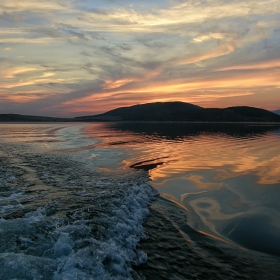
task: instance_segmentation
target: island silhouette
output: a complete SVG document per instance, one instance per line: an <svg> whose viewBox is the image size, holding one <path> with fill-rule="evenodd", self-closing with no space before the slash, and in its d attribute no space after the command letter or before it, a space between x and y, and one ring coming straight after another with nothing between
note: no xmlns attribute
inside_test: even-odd
<svg viewBox="0 0 280 280"><path fill-rule="evenodd" d="M62 118L26 115L12 114L0 114L0 121L3 122L79 122L84 122L133 121L178 121L201 122L280 122L280 115L264 109L246 106L237 106L225 108L204 108L190 103L178 102L159 102L149 103L117 108L109 111L102 114L85 116L81 116L73 118Z"/></svg>

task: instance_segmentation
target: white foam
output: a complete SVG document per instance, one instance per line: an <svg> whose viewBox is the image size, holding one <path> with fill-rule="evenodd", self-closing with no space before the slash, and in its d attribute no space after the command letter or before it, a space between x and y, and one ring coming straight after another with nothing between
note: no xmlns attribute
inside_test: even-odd
<svg viewBox="0 0 280 280"><path fill-rule="evenodd" d="M54 270L57 265L56 261L52 259L46 258L39 258L35 256L32 256L20 253L0 253L0 279L5 280L11 280L13 279L18 280L45 279L49 279L49 276L52 275Z"/></svg>
<svg viewBox="0 0 280 280"><path fill-rule="evenodd" d="M111 205L111 211L101 219L102 225L108 229L104 232L104 236L100 241L93 238L83 239L83 242L87 242L87 246L76 251L74 247L81 243L81 238L73 242L73 237L79 234L86 237L91 228L84 225L81 227L75 226L60 228L56 231L61 233L55 245L56 254L59 259L59 266L54 278L55 280L70 279L132 279L131 275L132 271L131 265L138 265L145 262L147 258L146 254L136 249L139 240L144 237L142 224L149 212L147 207L149 202L155 195L155 191L147 184L129 186L122 186L126 192L121 196L117 196Z"/></svg>
<svg viewBox="0 0 280 280"><path fill-rule="evenodd" d="M23 196L23 193L21 192L17 193L13 193L8 197L2 197L1 196L0 201L11 200L15 200Z"/></svg>
<svg viewBox="0 0 280 280"><path fill-rule="evenodd" d="M2 267L12 278L3 277L0 279L20 279L18 271L22 271L23 279L37 279L40 274L50 273L54 280L108 279L132 279L132 265L138 265L148 260L145 253L137 249L137 245L144 236L142 224L149 212L148 205L150 201L157 194L148 183L125 184L120 182L108 191L100 190L97 197L103 201L110 198L109 209L99 208L102 213L98 220L89 220L82 211L77 220L65 225L64 218L48 217L46 208L50 206L40 207L35 211L29 212L22 218L6 220L0 219L1 237L9 238L11 234L18 236L9 254L1 254L0 261ZM97 221L100 225L99 236L93 236L91 232L95 226ZM92 194L92 203L96 202L97 192L94 198ZM91 197L88 189L86 197ZM21 253L11 253L20 250ZM35 256L29 255L31 251ZM57 205L53 202L52 207ZM20 261L20 265L15 264Z"/></svg>
<svg viewBox="0 0 280 280"><path fill-rule="evenodd" d="M0 279L51 279L58 280L67 279L71 280L92 279L132 279L133 271L132 266L141 264L147 260L146 254L137 248L140 239L145 237L143 231L142 224L148 213L148 205L151 199L157 194L147 181L147 174L140 172L119 172L109 173L96 171L86 164L82 167L76 162L60 156L40 154L35 153L31 155L23 153L24 162L29 162L39 180L50 187L44 189L33 187L32 183L33 177L26 177L15 176L16 182L7 183L17 171L10 164L11 172L6 174L3 183L7 185L6 198L2 198L3 211L11 211L2 216L6 218L0 220ZM14 211L16 207L23 207L23 211ZM107 150L104 154L104 165L107 154L111 153ZM112 156L109 161L114 162L116 157Z"/></svg>
<svg viewBox="0 0 280 280"><path fill-rule="evenodd" d="M25 216L26 219L29 224L37 223L43 221L45 218L45 208L41 207L39 207L36 211L27 213Z"/></svg>

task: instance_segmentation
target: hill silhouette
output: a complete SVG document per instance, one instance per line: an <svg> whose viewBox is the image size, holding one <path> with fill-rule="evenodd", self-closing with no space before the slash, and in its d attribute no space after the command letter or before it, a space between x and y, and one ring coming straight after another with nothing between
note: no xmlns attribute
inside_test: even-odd
<svg viewBox="0 0 280 280"><path fill-rule="evenodd" d="M150 103L118 108L99 115L88 116L84 116L73 118L59 118L39 116L12 114L0 114L0 122L75 122L110 121L180 121L203 122L280 122L280 115L274 113L263 109L245 106L231 107L220 109L222 108L204 108L193 104L181 102L157 102L155 103Z"/></svg>
<svg viewBox="0 0 280 280"><path fill-rule="evenodd" d="M151 103L129 106L131 107L123 107L111 110L103 114L93 116L79 117L75 119L83 120L94 120L94 119L114 121L122 120L137 121L148 121L152 120L163 121L175 120L180 121L182 117L196 110L204 109L201 107L193 104L181 102L157 102L155 103Z"/></svg>
<svg viewBox="0 0 280 280"><path fill-rule="evenodd" d="M230 107L222 109L218 108L203 108L199 106L188 103L180 102L157 102L155 103L151 103L118 108L99 115L91 116L87 116L75 118L78 121L185 121L230 122L280 122L280 116L272 112L263 109L245 106Z"/></svg>
<svg viewBox="0 0 280 280"><path fill-rule="evenodd" d="M280 115L280 109L273 111L273 113Z"/></svg>
<svg viewBox="0 0 280 280"><path fill-rule="evenodd" d="M59 122L72 121L72 119L63 118L59 118L40 116L25 115L15 114L0 114L0 122Z"/></svg>

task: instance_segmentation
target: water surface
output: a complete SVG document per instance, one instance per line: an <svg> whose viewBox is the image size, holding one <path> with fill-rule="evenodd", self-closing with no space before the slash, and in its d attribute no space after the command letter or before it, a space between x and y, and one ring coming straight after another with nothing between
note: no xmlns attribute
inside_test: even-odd
<svg viewBox="0 0 280 280"><path fill-rule="evenodd" d="M44 124L0 124L0 139L0 279L6 279L156 279L265 279L277 279L280 272L277 264L280 259L269 256L279 256L280 232L279 226L280 130L276 125L153 123L48 123ZM158 199L155 189L162 195Z"/></svg>
<svg viewBox="0 0 280 280"><path fill-rule="evenodd" d="M274 124L241 124L177 123L119 123L108 125L117 133L112 137L108 138L106 144L121 147L125 147L128 151L128 157L122 162L127 166L139 169L149 170L152 185L159 191L162 196L178 204L188 212L189 224L196 230L219 237L237 244L243 247L280 256L280 196L280 127ZM91 130L88 126L87 131Z"/></svg>

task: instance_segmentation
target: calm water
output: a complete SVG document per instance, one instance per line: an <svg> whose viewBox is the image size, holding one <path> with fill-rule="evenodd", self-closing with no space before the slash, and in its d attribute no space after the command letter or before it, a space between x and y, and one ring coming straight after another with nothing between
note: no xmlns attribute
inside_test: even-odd
<svg viewBox="0 0 280 280"><path fill-rule="evenodd" d="M273 254L280 256L280 133L280 127L272 125L220 124L169 124L151 123L149 124L113 124L109 127L117 130L120 141L119 146L129 146L130 154L123 162L126 166L149 170L152 185L159 191L162 196L180 205L189 212L189 223L195 229L233 242L246 248ZM107 144L115 145L119 142L115 140Z"/></svg>
<svg viewBox="0 0 280 280"><path fill-rule="evenodd" d="M63 123L59 124L0 124L0 131L0 239L0 279L245 279L263 279L264 274L267 279L277 279L280 272L268 255L280 257L280 127L273 125L160 123L132 123L80 124ZM155 188L162 196L151 204L157 196ZM267 255L250 255L250 251ZM148 204L150 204L150 216L142 226L149 213Z"/></svg>

